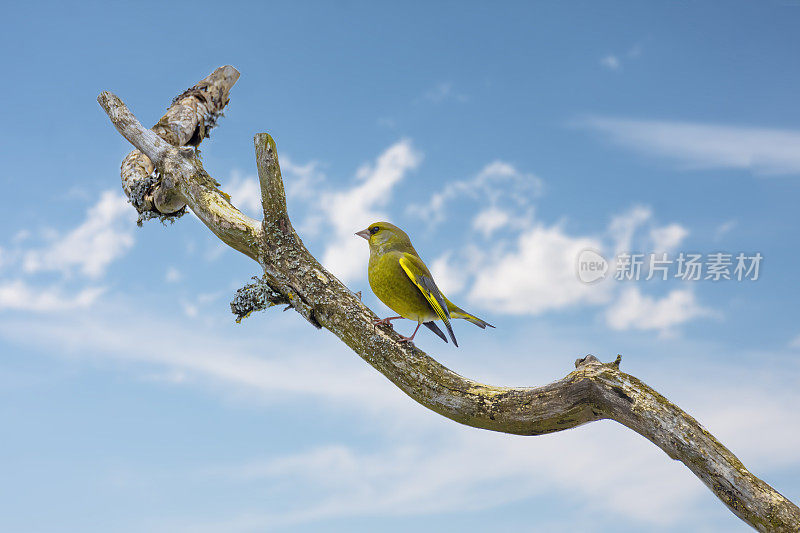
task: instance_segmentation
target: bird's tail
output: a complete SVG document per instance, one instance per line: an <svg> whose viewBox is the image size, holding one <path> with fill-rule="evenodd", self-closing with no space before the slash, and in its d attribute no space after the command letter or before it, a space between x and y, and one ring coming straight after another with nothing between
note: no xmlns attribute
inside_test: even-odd
<svg viewBox="0 0 800 533"><path fill-rule="evenodd" d="M432 331L447 343L448 341L445 335L437 325L433 321L429 321L422 324Z"/></svg>
<svg viewBox="0 0 800 533"><path fill-rule="evenodd" d="M483 329L487 327L495 328L494 326L483 320L471 314L460 308L448 300L446 300L450 317L455 318L464 319L474 324Z"/></svg>

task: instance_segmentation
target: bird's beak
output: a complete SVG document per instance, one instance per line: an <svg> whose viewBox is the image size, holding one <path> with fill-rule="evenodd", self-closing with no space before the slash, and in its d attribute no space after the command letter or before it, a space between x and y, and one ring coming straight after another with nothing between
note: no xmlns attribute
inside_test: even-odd
<svg viewBox="0 0 800 533"><path fill-rule="evenodd" d="M369 229L365 229L363 230L355 233L355 235L359 236L365 239L365 240L369 240L370 236L370 234Z"/></svg>

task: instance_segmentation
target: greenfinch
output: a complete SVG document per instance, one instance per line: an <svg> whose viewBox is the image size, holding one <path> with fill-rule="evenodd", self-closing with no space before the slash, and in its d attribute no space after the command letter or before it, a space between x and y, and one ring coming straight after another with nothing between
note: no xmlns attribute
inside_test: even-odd
<svg viewBox="0 0 800 533"><path fill-rule="evenodd" d="M435 283L429 270L412 245L408 236L403 230L388 222L376 222L355 234L368 240L370 251L368 275L370 287L378 298L391 309L399 315L375 321L376 324L391 324L392 320L404 318L418 322L411 337L402 337L401 342L409 342L413 340L420 326L425 325L447 343L447 338L434 321L442 320L455 346L458 346L450 321L451 318L459 318L472 322L483 329L494 326L468 313L451 302L443 295Z"/></svg>

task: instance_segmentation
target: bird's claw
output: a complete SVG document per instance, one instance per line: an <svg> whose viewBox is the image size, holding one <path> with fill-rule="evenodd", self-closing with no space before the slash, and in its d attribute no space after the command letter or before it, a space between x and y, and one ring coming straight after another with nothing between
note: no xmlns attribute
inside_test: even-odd
<svg viewBox="0 0 800 533"><path fill-rule="evenodd" d="M392 328L391 320L390 318L386 318L384 319L373 319L373 325L388 325Z"/></svg>
<svg viewBox="0 0 800 533"><path fill-rule="evenodd" d="M399 343L408 343L413 344L413 338L411 337L400 336Z"/></svg>

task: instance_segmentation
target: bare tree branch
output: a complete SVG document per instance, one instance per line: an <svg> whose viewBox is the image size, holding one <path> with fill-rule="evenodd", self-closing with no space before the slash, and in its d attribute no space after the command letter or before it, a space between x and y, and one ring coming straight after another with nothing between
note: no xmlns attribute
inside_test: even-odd
<svg viewBox="0 0 800 533"><path fill-rule="evenodd" d="M225 243L260 263L264 273L263 287L253 284L240 291L233 306L240 318L257 309L286 302L314 325L328 329L409 396L426 407L457 422L479 428L520 435L539 435L560 431L602 419L615 420L650 440L674 459L683 462L735 514L759 531L800 531L800 509L746 469L742 463L693 418L638 379L619 370L620 357L614 363L603 364L591 355L576 361L576 369L558 381L540 387L522 388L492 386L472 381L448 369L410 343L399 343L400 336L388 326L373 326L376 315L309 253L289 221L275 142L267 133L257 134L254 139L264 212L263 224L240 213L204 169L191 149L177 148L160 140L158 135L142 126L116 96L105 91L97 98L120 133L153 162L160 173L162 194L184 203ZM165 131L173 131L169 118L158 123Z"/></svg>
<svg viewBox="0 0 800 533"><path fill-rule="evenodd" d="M159 187L165 197L176 197L183 203L188 204L199 218L224 242L235 249L258 261L262 242L262 230L259 222L243 214L230 204L229 196L219 190L216 181L206 174L191 148L176 148L166 143L152 131L143 127L117 96L108 92L104 92L98 97L98 101L114 123L120 133L159 169L162 177Z"/></svg>
<svg viewBox="0 0 800 533"><path fill-rule="evenodd" d="M166 146L157 144L158 136L172 146L198 146L216 124L229 100L228 93L239 78L239 73L233 66L222 66L174 99L166 113L152 129L157 136L139 136L142 142L147 143L127 155L122 163L121 174L123 190L139 213L139 224L150 218L173 220L183 214L185 205L171 184L161 187L160 176L154 174L154 161L160 158L157 152ZM120 119L114 123L124 128L130 125ZM119 131L126 137L134 132Z"/></svg>

